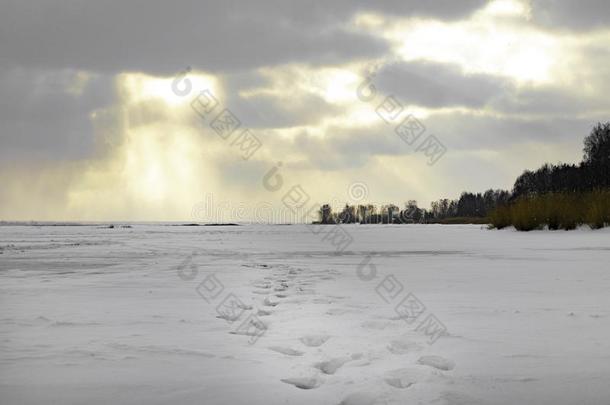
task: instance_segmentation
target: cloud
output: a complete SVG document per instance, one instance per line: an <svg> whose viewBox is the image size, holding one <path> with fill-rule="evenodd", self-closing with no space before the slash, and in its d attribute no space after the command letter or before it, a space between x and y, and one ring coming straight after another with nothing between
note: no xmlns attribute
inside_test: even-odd
<svg viewBox="0 0 610 405"><path fill-rule="evenodd" d="M254 129L265 128L286 128L304 125L316 125L324 118L333 114L337 114L341 111L338 106L330 104L318 95L305 92L299 92L289 96L266 94L258 94L248 97L243 97L235 94L227 93L226 105L237 117L243 117L244 125Z"/></svg>
<svg viewBox="0 0 610 405"><path fill-rule="evenodd" d="M358 58L379 56L389 50L384 39L352 29L348 23L357 13L370 12L417 16L434 16L440 18L453 18L464 15L481 4L482 0L427 2L398 0L375 2L360 1L306 2L271 0L248 2L233 0L216 2L188 0L174 2L134 0L106 3L38 0L25 4L17 1L4 2L0 16L0 38L3 56L0 63L9 67L19 66L52 69L71 68L81 70L110 73L134 71L169 75L189 65L206 71L239 70L295 62L317 65L339 63Z"/></svg>
<svg viewBox="0 0 610 405"><path fill-rule="evenodd" d="M483 114L458 112L456 113L439 113L426 118L425 122L430 131L434 132L446 145L450 151L465 150L491 150L500 153L504 150L521 144L534 143L540 145L567 144L571 145L571 151L569 155L558 157L576 162L580 160L583 139L589 133L592 126L601 116L588 118L566 117L559 118L545 117L500 116L493 114Z"/></svg>
<svg viewBox="0 0 610 405"><path fill-rule="evenodd" d="M0 21L3 55L2 64L52 69L73 68L81 70L112 73L134 71L170 75L188 65L207 71L247 69L295 61L311 63L335 63L353 58L381 54L386 48L384 42L369 35L351 32L344 27L343 21L327 18L315 19L324 11L319 8L308 12L302 7L291 8L274 2L258 3L229 1L217 2L186 1L173 3L132 0L127 2L97 3L76 3L64 1L46 1L25 6L12 2L5 6Z"/></svg>
<svg viewBox="0 0 610 405"><path fill-rule="evenodd" d="M432 108L463 106L475 108L483 107L494 98L502 94L507 86L513 84L509 80L496 76L481 74L464 74L457 64L447 64L422 61L415 61L390 64L381 69L374 81L379 84L380 89L386 94L393 94L402 102Z"/></svg>
<svg viewBox="0 0 610 405"><path fill-rule="evenodd" d="M383 95L394 95L401 104L425 107L431 110L453 108L480 110L497 113L503 116L521 115L525 117L545 117L550 118L570 116L577 117L598 116L610 110L610 102L605 95L610 87L606 79L609 72L610 51L598 47L598 41L593 45L581 46L574 49L565 49L570 54L564 58L564 64L558 75L562 76L562 80L541 83L519 82L500 75L464 73L458 64L432 62L423 60L393 63L383 66L372 79L375 84Z"/></svg>
<svg viewBox="0 0 610 405"><path fill-rule="evenodd" d="M10 71L0 71L0 135L1 139L0 158L5 159L49 159L56 160L81 158L90 155L94 148L93 127L89 116L96 110L108 106L115 101L113 78L105 76L89 76L70 69L50 72L35 70L14 69Z"/></svg>
<svg viewBox="0 0 610 405"><path fill-rule="evenodd" d="M578 1L566 0L531 0L531 11L533 20L538 23L552 29L567 29L584 31L602 28L607 28L610 23L610 3L605 0L582 0Z"/></svg>
<svg viewBox="0 0 610 405"><path fill-rule="evenodd" d="M21 2L10 0L0 5L0 169L7 180L0 191L0 216L7 218L175 220L189 219L193 205L209 192L226 201L279 201L281 192L271 195L261 187L261 176L280 160L286 185L301 184L318 200L343 193L351 181L366 181L376 200L394 201L453 197L465 190L509 185L525 167L536 167L544 161L580 161L582 140L596 121L608 119L609 59L605 3L592 3L594 13L551 0L523 1L446 0L430 2L410 0L303 2L281 0L204 2L189 0L174 2L134 0L104 4L56 0ZM188 100L171 93L171 76L189 65L195 91L210 87L222 103L263 141L263 149L245 163L233 146L216 135L189 107ZM448 149L445 155L434 167L427 166L425 157L403 142L375 112L376 105L392 93L427 127L427 134L435 134ZM363 66L388 60L374 78L379 94L375 102L365 103L356 96ZM43 211L36 202L47 199Z"/></svg>
<svg viewBox="0 0 610 405"><path fill-rule="evenodd" d="M506 92L502 96L495 99L490 103L490 107L495 111L513 115L520 114L527 116L545 116L548 118L559 118L567 116L579 117L586 116L598 115L602 112L610 110L610 105L606 99L597 95L592 95L555 86L548 86L530 87L528 86L523 88L516 88Z"/></svg>

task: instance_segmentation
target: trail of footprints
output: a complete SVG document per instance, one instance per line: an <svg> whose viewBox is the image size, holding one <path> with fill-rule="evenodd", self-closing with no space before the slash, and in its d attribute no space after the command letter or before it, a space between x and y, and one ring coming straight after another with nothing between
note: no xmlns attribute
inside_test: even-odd
<svg viewBox="0 0 610 405"><path fill-rule="evenodd" d="M283 265L276 266L264 265L251 265L250 267L272 269L272 274L254 283L254 289L251 293L265 297L262 301L263 308L258 308L257 315L261 317L271 316L282 300L294 295L316 295L314 287L318 280L334 280L337 271L330 270L303 273L304 269L291 267ZM337 357L315 363L311 366L319 372L307 377L297 377L281 379L283 383L289 384L299 389L308 390L320 387L324 382L323 376L333 376L345 365L349 363L354 366L367 366L372 362L361 353L356 353L349 356ZM427 378L430 374L421 369L413 368L401 368L386 372L383 377L383 381L389 386L395 389L406 389ZM429 367L437 371L452 371L455 367L455 363L451 360L438 356L422 356L418 359L417 364ZM394 340L389 343L386 348L388 352L394 355L402 355L422 351L424 347L417 343L408 341ZM304 346L303 350L321 347L332 337L328 335L307 335L299 339L300 344ZM378 398L369 394L356 392L346 397L339 405L362 404L375 404ZM269 350L291 357L299 357L304 355L305 351L289 347L279 346L270 346ZM360 326L367 329L382 329L389 326L381 321L366 321ZM321 304L330 304L335 299L340 299L344 297L331 297L327 298L313 298L311 302ZM356 310L334 308L327 311L328 315L339 315Z"/></svg>

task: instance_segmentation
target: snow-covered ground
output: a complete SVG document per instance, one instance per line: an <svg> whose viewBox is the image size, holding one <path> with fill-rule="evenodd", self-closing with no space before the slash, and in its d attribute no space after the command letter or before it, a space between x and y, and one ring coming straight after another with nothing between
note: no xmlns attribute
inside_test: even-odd
<svg viewBox="0 0 610 405"><path fill-rule="evenodd" d="M322 234L313 234L306 226L182 227L162 225L135 225L131 228L0 226L0 404L120 403L125 404L395 404L411 403L458 404L597 404L610 403L610 231L532 232L492 231L476 226L347 226L353 241L342 253Z"/></svg>

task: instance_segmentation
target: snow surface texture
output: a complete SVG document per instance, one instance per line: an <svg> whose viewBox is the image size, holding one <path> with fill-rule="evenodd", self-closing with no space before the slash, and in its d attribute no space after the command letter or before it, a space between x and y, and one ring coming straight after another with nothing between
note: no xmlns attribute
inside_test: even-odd
<svg viewBox="0 0 610 405"><path fill-rule="evenodd" d="M0 404L85 404L335 404L598 404L610 402L610 230L518 233L510 230L492 231L476 226L347 226L354 241L343 254L304 226L186 227L135 224L132 228L0 226ZM447 328L432 345L429 336L417 326L431 313ZM397 303L410 294L415 312L398 312ZM366 262L367 274L358 273Z"/></svg>

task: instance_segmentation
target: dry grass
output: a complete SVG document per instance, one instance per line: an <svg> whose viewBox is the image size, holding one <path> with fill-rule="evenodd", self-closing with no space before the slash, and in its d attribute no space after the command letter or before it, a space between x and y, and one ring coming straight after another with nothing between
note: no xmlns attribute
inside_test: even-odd
<svg viewBox="0 0 610 405"><path fill-rule="evenodd" d="M493 227L499 229L512 225L518 230L524 231L547 228L554 230L560 229L569 230L574 229L580 225L587 224L594 229L598 229L610 225L610 190L598 190L592 192L579 194L553 193L521 198L509 205L499 207L490 214L490 221Z"/></svg>

